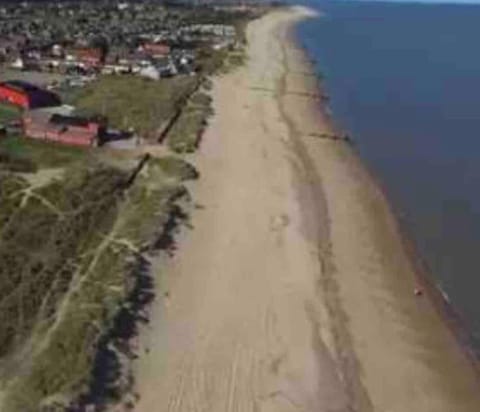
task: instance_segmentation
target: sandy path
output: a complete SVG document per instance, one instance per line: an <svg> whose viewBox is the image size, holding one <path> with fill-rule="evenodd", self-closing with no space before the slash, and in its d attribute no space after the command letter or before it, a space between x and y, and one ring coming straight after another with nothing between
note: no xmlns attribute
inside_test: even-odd
<svg viewBox="0 0 480 412"><path fill-rule="evenodd" d="M316 138L311 135L331 130L327 117L302 93L312 91L312 80L302 54L287 39L287 26L305 15L305 10L274 12L249 26L249 62L246 67L217 80L214 92L216 112L196 162L202 177L192 192L199 206L192 217L193 229L184 236L174 257L159 277L159 294L168 291L168 298L158 300L152 309L152 322L142 338L144 349L137 364L138 412L281 412L286 411L479 412L480 398L475 373L428 301L412 297L414 273L385 200L347 144Z"/></svg>

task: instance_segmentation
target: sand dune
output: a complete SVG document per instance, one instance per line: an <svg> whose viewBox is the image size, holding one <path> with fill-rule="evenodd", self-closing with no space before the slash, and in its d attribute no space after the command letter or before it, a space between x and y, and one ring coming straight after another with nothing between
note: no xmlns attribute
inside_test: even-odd
<svg viewBox="0 0 480 412"><path fill-rule="evenodd" d="M215 114L195 162L202 176L193 189L194 200L199 204L192 217L193 229L183 234L176 254L158 274L158 295L168 297L158 299L152 309L152 321L142 337L143 351L136 365L138 412L282 412L286 411L331 412L364 411L393 412L479 412L480 406L477 374L428 300L413 296L415 272L385 198L347 143L319 137L334 132L331 121L311 94L316 92L314 77L302 51L295 47L288 34L292 24L310 14L303 8L273 12L248 26L249 56L247 66L216 80L214 90Z"/></svg>

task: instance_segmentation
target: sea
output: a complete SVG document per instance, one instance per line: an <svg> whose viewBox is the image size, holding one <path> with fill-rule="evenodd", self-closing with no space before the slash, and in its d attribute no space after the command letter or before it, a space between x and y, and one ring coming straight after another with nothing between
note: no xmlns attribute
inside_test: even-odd
<svg viewBox="0 0 480 412"><path fill-rule="evenodd" d="M419 254L428 267L433 280L453 306L471 335L473 347L480 353L480 12L480 5L389 2L304 0L302 4L320 11L321 17L302 22L296 28L299 41L306 49L330 97L329 105L337 124L352 136L360 156L383 186L406 231L412 238Z"/></svg>

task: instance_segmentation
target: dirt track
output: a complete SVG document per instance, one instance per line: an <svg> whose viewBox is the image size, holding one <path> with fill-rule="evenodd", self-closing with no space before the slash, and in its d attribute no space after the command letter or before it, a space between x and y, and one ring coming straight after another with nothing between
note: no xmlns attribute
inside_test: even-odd
<svg viewBox="0 0 480 412"><path fill-rule="evenodd" d="M138 412L282 412L286 411L331 412L368 411L391 412L479 412L480 402L475 374L428 300L419 304L412 294L415 275L385 200L347 144L312 136L332 131L328 119L307 94L314 86L303 56L287 38L287 27L306 13L304 9L274 12L249 26L249 61L246 67L215 81L214 95L216 111L196 161L201 176L192 193L198 206L192 217L193 229L185 234L174 257L158 277L159 298L153 308L151 325L142 338L143 352L137 364Z"/></svg>

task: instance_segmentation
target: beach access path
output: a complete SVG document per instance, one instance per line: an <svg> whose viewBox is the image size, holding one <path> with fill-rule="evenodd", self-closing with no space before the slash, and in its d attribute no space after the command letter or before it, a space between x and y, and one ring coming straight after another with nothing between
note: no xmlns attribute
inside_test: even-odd
<svg viewBox="0 0 480 412"><path fill-rule="evenodd" d="M183 233L174 256L158 270L157 299L152 307L150 323L141 336L140 356L135 366L138 412L370 412L480 412L480 393L476 371L428 298L413 296L416 283L415 269L385 197L347 142L321 137L334 132L330 119L315 95L318 91L311 65L289 35L292 25L312 13L302 8L276 10L248 26L248 60L245 66L216 79L213 92L215 113L194 161L201 175L192 190L196 208L191 217L192 228Z"/></svg>

